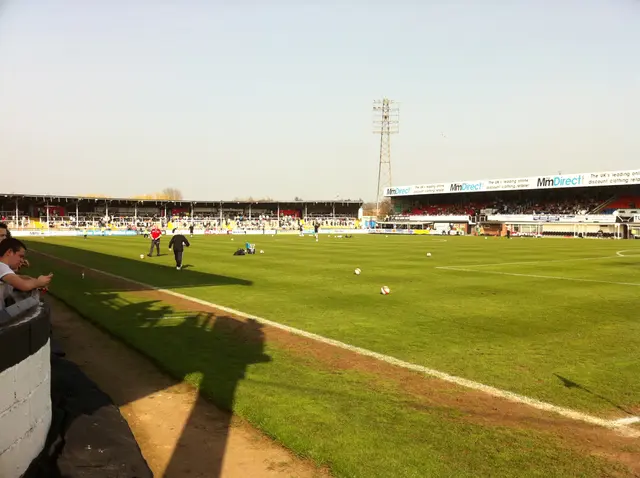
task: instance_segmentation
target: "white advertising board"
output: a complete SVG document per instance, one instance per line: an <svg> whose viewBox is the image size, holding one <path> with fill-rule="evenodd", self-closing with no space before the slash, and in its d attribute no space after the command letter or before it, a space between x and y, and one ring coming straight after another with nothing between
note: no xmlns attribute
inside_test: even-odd
<svg viewBox="0 0 640 478"><path fill-rule="evenodd" d="M550 189L610 186L640 184L640 170L628 170L624 171L618 171L583 173L564 175L556 175L538 176L517 178L487 179L472 181L461 181L449 183L443 183L390 187L385 189L385 196L390 197L437 194L521 190Z"/></svg>
<svg viewBox="0 0 640 478"><path fill-rule="evenodd" d="M589 223L612 224L616 223L616 217L613 215L488 215L487 220L492 222L509 223L569 223L573 224L580 223Z"/></svg>

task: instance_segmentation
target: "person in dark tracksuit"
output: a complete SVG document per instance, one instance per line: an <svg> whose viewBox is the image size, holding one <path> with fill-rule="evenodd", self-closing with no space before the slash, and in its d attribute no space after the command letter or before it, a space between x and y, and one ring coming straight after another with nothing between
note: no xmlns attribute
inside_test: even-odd
<svg viewBox="0 0 640 478"><path fill-rule="evenodd" d="M192 224L189 226L190 236L193 237L194 231L194 225Z"/></svg>
<svg viewBox="0 0 640 478"><path fill-rule="evenodd" d="M190 247L190 243L184 235L180 234L175 234L171 239L169 245L170 250L173 248L174 255L176 263L176 269L181 270L182 266L182 262L183 256L184 246Z"/></svg>

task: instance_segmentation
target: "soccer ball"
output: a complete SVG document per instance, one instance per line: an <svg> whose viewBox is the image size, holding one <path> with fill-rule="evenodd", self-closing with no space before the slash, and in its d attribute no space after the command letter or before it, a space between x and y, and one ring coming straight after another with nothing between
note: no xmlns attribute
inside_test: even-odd
<svg viewBox="0 0 640 478"><path fill-rule="evenodd" d="M361 269L357 268L354 271L355 275L360 275L361 271Z"/></svg>
<svg viewBox="0 0 640 478"><path fill-rule="evenodd" d="M382 286L380 290L380 293L383 295L388 295L390 292L390 290L388 286Z"/></svg>
<svg viewBox="0 0 640 478"><path fill-rule="evenodd" d="M429 253L431 252L427 253L427 257L431 257L431 253Z"/></svg>
<svg viewBox="0 0 640 478"><path fill-rule="evenodd" d="M260 254L264 254L264 250L260 250Z"/></svg>
<svg viewBox="0 0 640 478"><path fill-rule="evenodd" d="M140 259L144 259L145 255L144 257L144 254L140 254Z"/></svg>

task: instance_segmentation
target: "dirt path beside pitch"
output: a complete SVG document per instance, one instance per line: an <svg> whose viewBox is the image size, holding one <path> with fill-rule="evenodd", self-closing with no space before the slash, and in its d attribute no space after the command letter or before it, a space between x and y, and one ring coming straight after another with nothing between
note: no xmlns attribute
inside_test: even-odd
<svg viewBox="0 0 640 478"><path fill-rule="evenodd" d="M622 436L617 431L573 420L551 413L541 411L531 407L458 386L340 348L303 337L273 327L263 326L265 341L298 355L301 361L311 361L316 366L332 370L354 370L384 379L412 398L417 407L427 409L431 407L449 407L462 412L460 419L490 427L508 427L547 433L556 438L564 445L586 455L605 457L611 461L623 464L636 476L640 476L640 439ZM146 287L134 282L97 271L89 271L74 263L47 255L48 259L53 259L78 272L84 270L87 275L93 276L121 290L134 292L142 297L162 301L179 311L208 313L212 322L218 317L232 317L234 325L246 323L245 319L219 310L212 306L201 304ZM236 325L236 333L242 334L242 327ZM633 412L640 415L640 407L635 407Z"/></svg>
<svg viewBox="0 0 640 478"><path fill-rule="evenodd" d="M163 374L147 359L89 323L56 299L48 296L51 305L54 337L66 353L66 357L78 365L87 376L112 398L127 421L155 477L195 477L254 478L329 477L328 473L295 456L241 420L198 398L197 391L189 384L177 382Z"/></svg>

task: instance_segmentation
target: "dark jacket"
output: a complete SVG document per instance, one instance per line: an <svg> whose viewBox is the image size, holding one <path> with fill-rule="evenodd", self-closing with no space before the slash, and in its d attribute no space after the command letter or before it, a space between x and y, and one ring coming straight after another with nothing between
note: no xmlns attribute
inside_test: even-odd
<svg viewBox="0 0 640 478"><path fill-rule="evenodd" d="M169 248L173 248L174 251L181 251L183 250L185 245L190 248L190 244L189 242L184 235L180 234L177 234L172 237L169 244Z"/></svg>

